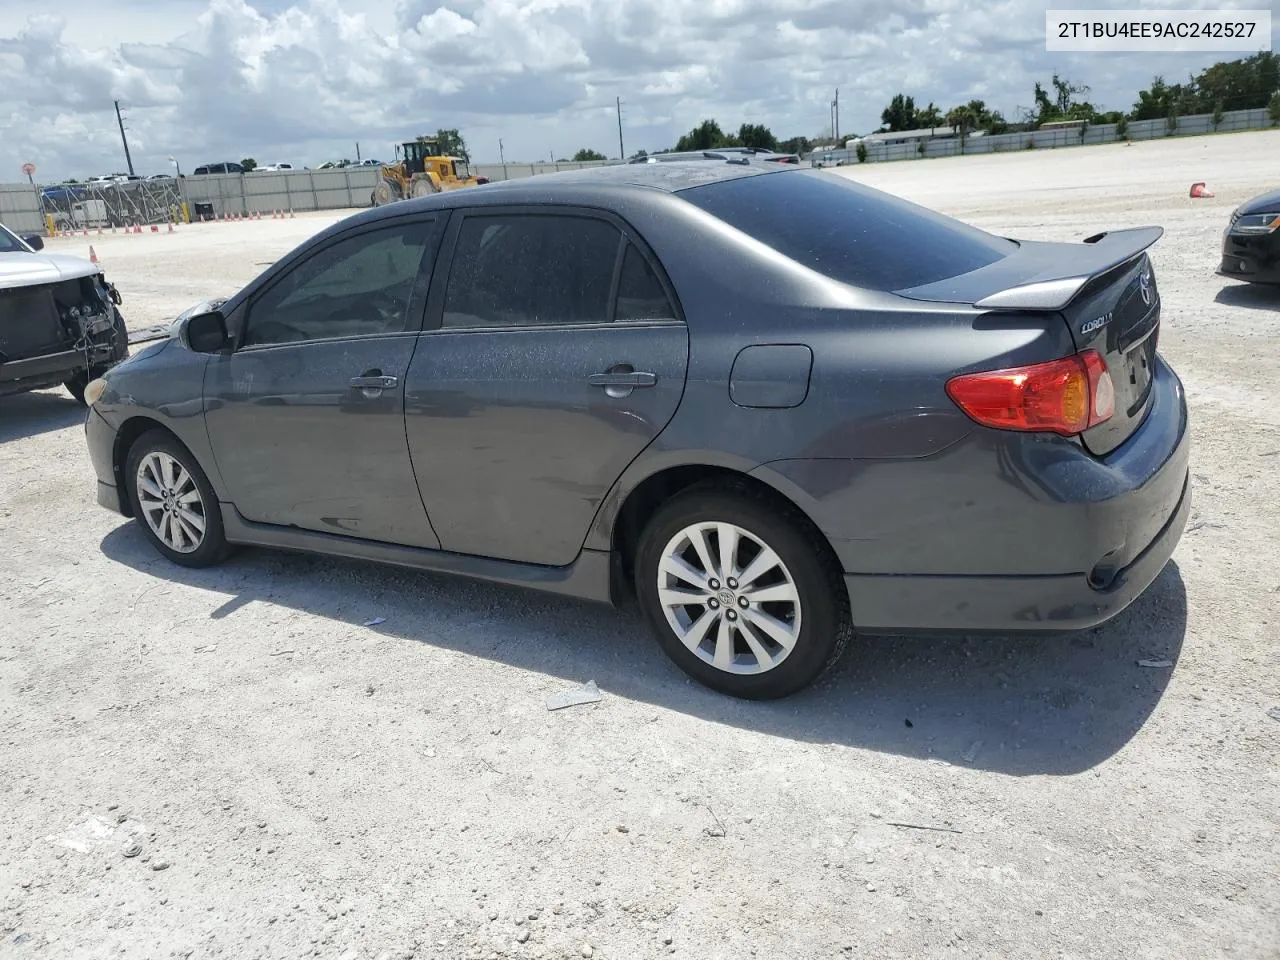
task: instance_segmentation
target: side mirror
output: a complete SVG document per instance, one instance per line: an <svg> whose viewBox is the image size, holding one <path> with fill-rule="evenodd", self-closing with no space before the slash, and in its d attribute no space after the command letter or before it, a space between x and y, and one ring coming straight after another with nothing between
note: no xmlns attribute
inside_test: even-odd
<svg viewBox="0 0 1280 960"><path fill-rule="evenodd" d="M31 235L22 237L23 242L25 243L34 250L39 251L44 248L43 238L38 235Z"/></svg>
<svg viewBox="0 0 1280 960"><path fill-rule="evenodd" d="M190 350L197 353L217 353L227 346L229 338L225 318L219 310L193 315L183 320L178 332L179 339Z"/></svg>

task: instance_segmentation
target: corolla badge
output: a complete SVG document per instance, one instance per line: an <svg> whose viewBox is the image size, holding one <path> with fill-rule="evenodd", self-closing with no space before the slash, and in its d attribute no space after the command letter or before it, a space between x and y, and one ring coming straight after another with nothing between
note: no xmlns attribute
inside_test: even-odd
<svg viewBox="0 0 1280 960"><path fill-rule="evenodd" d="M1101 328L1110 322L1113 316L1112 311L1084 323L1080 327L1081 336L1087 335Z"/></svg>
<svg viewBox="0 0 1280 960"><path fill-rule="evenodd" d="M1149 262L1144 264L1142 272L1139 279L1139 288L1144 304L1150 306L1153 298L1151 269Z"/></svg>

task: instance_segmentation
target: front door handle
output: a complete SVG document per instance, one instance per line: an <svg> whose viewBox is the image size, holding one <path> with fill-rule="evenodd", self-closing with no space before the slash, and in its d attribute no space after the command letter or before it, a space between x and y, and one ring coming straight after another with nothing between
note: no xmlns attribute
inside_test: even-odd
<svg viewBox="0 0 1280 960"><path fill-rule="evenodd" d="M349 382L352 388L381 390L395 388L399 381L395 376L372 375L365 375L351 378Z"/></svg>
<svg viewBox="0 0 1280 960"><path fill-rule="evenodd" d="M588 380L589 385L604 387L653 387L658 380L654 373L641 371L628 371L626 372L609 372L589 375Z"/></svg>

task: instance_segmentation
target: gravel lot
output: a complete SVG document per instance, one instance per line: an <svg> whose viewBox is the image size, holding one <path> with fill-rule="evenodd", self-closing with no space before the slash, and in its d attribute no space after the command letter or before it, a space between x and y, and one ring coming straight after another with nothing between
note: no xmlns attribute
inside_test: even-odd
<svg viewBox="0 0 1280 960"><path fill-rule="evenodd" d="M863 640L821 687L781 703L740 704L691 685L658 651L634 614L447 578L254 549L211 571L186 571L159 560L132 524L96 507L78 407L59 390L0 400L0 804L0 957L422 957L775 958L863 957L1276 958L1280 949L1280 724L1266 712L1280 705L1280 292L1255 291L1213 275L1225 217L1238 201L1276 185L1280 131L877 166L841 171L995 230L1030 237L1076 240L1102 229L1156 223L1168 229L1153 255L1165 305L1161 347L1184 379L1193 410L1195 513L1174 560L1146 596L1110 627L1063 639ZM184 227L176 234L58 240L50 248L84 254L92 241L136 328L161 322L200 297L230 292L335 215ZM548 713L546 695L594 678L602 702ZM1188 200L1192 180L1206 180L1216 199Z"/></svg>

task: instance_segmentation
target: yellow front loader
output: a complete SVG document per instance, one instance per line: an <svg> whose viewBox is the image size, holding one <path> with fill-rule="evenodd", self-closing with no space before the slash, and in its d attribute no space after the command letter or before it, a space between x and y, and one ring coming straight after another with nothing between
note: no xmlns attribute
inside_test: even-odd
<svg viewBox="0 0 1280 960"><path fill-rule="evenodd" d="M371 201L373 206L381 206L398 200L423 197L443 191L472 187L488 182L487 178L471 176L466 162L460 158L441 154L439 141L420 139L402 144L402 158L400 162L381 166L379 180L373 191Z"/></svg>

